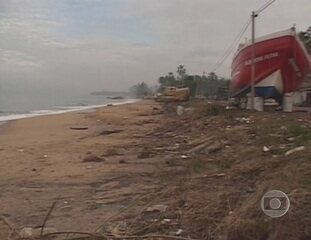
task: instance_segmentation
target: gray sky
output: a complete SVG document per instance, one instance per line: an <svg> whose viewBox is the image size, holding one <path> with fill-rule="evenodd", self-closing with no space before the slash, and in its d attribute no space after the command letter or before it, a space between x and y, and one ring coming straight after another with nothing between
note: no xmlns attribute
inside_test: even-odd
<svg viewBox="0 0 311 240"><path fill-rule="evenodd" d="M252 10L256 10L268 0L0 0L0 84L38 86L84 92L96 90L127 90L129 86L141 81L155 84L158 77L170 71L175 72L178 64L185 64L189 74L210 71L248 19ZM257 17L257 36L289 28L294 24L297 25L298 30L306 30L311 24L311 0L278 0ZM231 55L217 72L218 75L230 76ZM249 29L243 38L250 36Z"/></svg>

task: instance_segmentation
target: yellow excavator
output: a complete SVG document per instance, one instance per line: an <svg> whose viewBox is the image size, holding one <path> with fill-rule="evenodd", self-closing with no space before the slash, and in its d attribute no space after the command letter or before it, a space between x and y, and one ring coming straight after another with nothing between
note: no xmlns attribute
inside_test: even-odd
<svg viewBox="0 0 311 240"><path fill-rule="evenodd" d="M190 95L190 91L189 88L184 88L170 87L166 87L163 92L163 93L158 94L155 98L156 101L161 102L176 102L185 101L189 100Z"/></svg>

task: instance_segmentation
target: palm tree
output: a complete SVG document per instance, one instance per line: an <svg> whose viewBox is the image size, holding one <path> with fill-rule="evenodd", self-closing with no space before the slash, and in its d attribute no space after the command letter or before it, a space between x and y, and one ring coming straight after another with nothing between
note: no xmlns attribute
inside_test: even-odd
<svg viewBox="0 0 311 240"><path fill-rule="evenodd" d="M184 65L179 65L177 69L177 71L176 71L179 76L178 79L181 83L181 85L184 85L184 81L186 74L186 69Z"/></svg>

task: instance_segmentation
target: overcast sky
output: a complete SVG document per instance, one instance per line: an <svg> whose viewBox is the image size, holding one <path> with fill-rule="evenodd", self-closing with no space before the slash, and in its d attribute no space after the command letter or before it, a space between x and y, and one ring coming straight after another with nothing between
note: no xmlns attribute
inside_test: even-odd
<svg viewBox="0 0 311 240"><path fill-rule="evenodd" d="M127 90L129 86L141 81L155 84L158 77L170 71L175 72L178 64L185 64L189 74L194 73L210 72L217 61L222 55L250 16L252 10L260 8L268 0L0 0L0 83L40 86L68 89L76 91L111 90ZM311 0L278 0L257 17L257 36L289 28L296 23L298 30L304 30L311 25ZM218 75L230 76L231 55L217 72ZM249 30L243 39L250 36Z"/></svg>

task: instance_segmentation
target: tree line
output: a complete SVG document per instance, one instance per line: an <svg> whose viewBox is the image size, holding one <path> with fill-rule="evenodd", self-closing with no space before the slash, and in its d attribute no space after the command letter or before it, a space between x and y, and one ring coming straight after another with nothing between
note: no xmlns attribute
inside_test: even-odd
<svg viewBox="0 0 311 240"><path fill-rule="evenodd" d="M226 89L228 89L229 84L230 80L222 77L217 76L217 74L213 72L207 74L203 73L203 75L188 75L185 65L180 65L177 67L176 74L170 72L167 74L158 78L158 86L154 87L149 86L143 82L133 86L129 89L135 96L140 97L148 96L152 94L159 93L163 92L166 87L185 87L189 88L191 97L216 97L220 95L223 97L228 97L222 95L227 95Z"/></svg>
<svg viewBox="0 0 311 240"><path fill-rule="evenodd" d="M311 26L305 31L303 31L299 33L299 36L300 38L304 43L308 52L309 52L310 55L311 53Z"/></svg>

